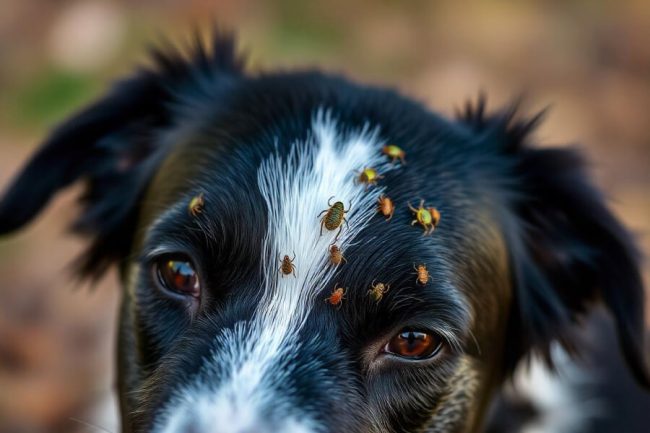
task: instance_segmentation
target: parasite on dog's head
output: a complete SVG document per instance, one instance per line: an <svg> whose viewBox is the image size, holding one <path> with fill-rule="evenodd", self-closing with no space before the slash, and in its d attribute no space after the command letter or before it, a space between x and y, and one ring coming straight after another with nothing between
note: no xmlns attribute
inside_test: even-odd
<svg viewBox="0 0 650 433"><path fill-rule="evenodd" d="M405 158L405 153L403 149L396 145L392 144L382 147L382 153L392 159L391 162L395 163L398 159L402 165L406 165Z"/></svg>
<svg viewBox="0 0 650 433"><path fill-rule="evenodd" d="M394 214L395 208L394 204L389 197L382 194L378 200L377 206L377 210L385 217L387 221L391 220Z"/></svg>
<svg viewBox="0 0 650 433"><path fill-rule="evenodd" d="M343 262L347 262L347 261L343 255L342 251L340 249L336 244L332 244L329 249L330 255L330 262L335 266L339 265Z"/></svg>
<svg viewBox="0 0 650 433"><path fill-rule="evenodd" d="M230 37L218 36L210 49L200 46L186 57L172 50L155 52L155 64L117 83L102 99L79 112L54 131L5 192L0 202L0 235L15 231L29 223L60 190L83 179L82 208L73 229L88 239L88 248L79 261L79 274L94 279L116 264L123 284L118 347L118 386L124 433L241 433L245 432L328 433L424 432L463 433L480 431L493 396L517 365L534 352L550 360L552 347L576 348L576 330L597 304L609 310L628 367L641 384L649 384L643 349L643 289L635 244L587 177L581 157L572 149L538 147L531 134L540 118L522 119L513 109L486 115L483 101L469 106L459 118L446 119L392 90L353 83L343 77L315 71L247 73ZM445 227L424 238L405 205L418 196L444 210ZM421 202L418 208L408 205L425 234L433 232L440 215ZM389 224L376 224L377 203L387 192L398 207ZM383 178L371 188L353 179L359 167L374 167L368 182ZM331 266L333 243L346 252L346 266ZM207 206L192 206L188 191L203 191ZM294 272L287 252L295 253L300 266L293 279L278 276ZM418 282L413 279L413 263L426 263L426 271L418 269ZM375 284L368 298L372 281L390 281L390 292ZM403 149L384 149L385 143L400 143ZM407 154L408 165L391 163Z"/></svg>
<svg viewBox="0 0 650 433"><path fill-rule="evenodd" d="M369 167L364 169L358 173L357 181L362 184L366 185L366 187L377 185L377 183L379 180L384 178L384 176L379 174L375 168Z"/></svg>

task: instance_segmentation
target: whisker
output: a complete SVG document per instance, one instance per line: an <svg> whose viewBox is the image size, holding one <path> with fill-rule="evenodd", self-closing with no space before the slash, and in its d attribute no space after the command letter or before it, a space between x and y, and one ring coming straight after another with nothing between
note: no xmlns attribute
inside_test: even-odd
<svg viewBox="0 0 650 433"><path fill-rule="evenodd" d="M106 433L115 433L105 428L77 418L71 417L70 416L69 420L76 422L82 425L102 431Z"/></svg>

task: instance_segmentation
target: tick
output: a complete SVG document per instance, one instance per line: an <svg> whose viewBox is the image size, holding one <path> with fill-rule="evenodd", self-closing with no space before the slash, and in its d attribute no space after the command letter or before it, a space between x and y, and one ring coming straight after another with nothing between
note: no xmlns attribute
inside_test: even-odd
<svg viewBox="0 0 650 433"><path fill-rule="evenodd" d="M296 277L295 271L296 269L295 264L294 266L293 262L295 259L295 252L293 258L288 258L290 257L286 254L282 260L281 259L281 264L280 269L282 277L292 274Z"/></svg>
<svg viewBox="0 0 650 433"><path fill-rule="evenodd" d="M384 284L380 282L375 284L374 279L371 288L367 293L378 303L381 301L385 293L387 293L390 287L388 284Z"/></svg>
<svg viewBox="0 0 650 433"><path fill-rule="evenodd" d="M341 250L340 249L336 244L332 244L329 249L330 255L330 262L335 266L347 261L343 255Z"/></svg>
<svg viewBox="0 0 650 433"><path fill-rule="evenodd" d="M400 147L396 145L391 144L383 147L382 149L382 153L390 158L392 163L394 163L399 159L402 165L406 165L405 160L405 152Z"/></svg>
<svg viewBox="0 0 650 433"><path fill-rule="evenodd" d="M440 213L434 208L424 208L424 200L421 200L420 203L419 208L414 208L409 202L408 205L409 209L414 213L415 219L411 223L412 226L417 223L423 227L424 231L423 236L430 234L433 232L440 220Z"/></svg>
<svg viewBox="0 0 650 433"><path fill-rule="evenodd" d="M318 217L325 214L321 219L320 234L322 236L323 225L329 231L336 230L338 227L339 230L335 237L335 242L340 234L343 222L347 222L345 215L349 210L344 209L344 205L341 201L337 201L333 204L331 204L332 196L328 201L329 208L321 212ZM350 203L349 207L351 207Z"/></svg>
<svg viewBox="0 0 650 433"><path fill-rule="evenodd" d="M382 194L378 200L378 212L382 214L386 219L387 222L392 218L395 210L393 201L389 197Z"/></svg>
<svg viewBox="0 0 650 433"><path fill-rule="evenodd" d="M345 297L345 289L341 287L339 287L334 290L325 300L325 302L327 302L334 306L339 306L343 303L342 302Z"/></svg>
<svg viewBox="0 0 650 433"><path fill-rule="evenodd" d="M421 285L425 285L429 282L430 278L430 276L425 264L421 264L416 266L414 264L414 268L416 271L417 275L416 282Z"/></svg>
<svg viewBox="0 0 650 433"><path fill-rule="evenodd" d="M366 184L366 189L372 185L376 185L378 181L385 177L377 173L375 168L364 168L359 174L357 180L358 183Z"/></svg>
<svg viewBox="0 0 650 433"><path fill-rule="evenodd" d="M203 212L204 207L205 203L203 192L191 199L188 206L188 210L191 216L196 217Z"/></svg>

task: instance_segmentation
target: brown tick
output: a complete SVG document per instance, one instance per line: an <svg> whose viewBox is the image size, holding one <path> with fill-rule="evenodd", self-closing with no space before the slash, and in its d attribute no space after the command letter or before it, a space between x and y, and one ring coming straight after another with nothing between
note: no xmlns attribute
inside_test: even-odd
<svg viewBox="0 0 650 433"><path fill-rule="evenodd" d="M430 276L425 264L421 264L416 266L414 264L414 268L416 271L417 275L416 282L420 284L421 285L425 285L429 282L430 278Z"/></svg>
<svg viewBox="0 0 650 433"><path fill-rule="evenodd" d="M393 216L395 210L393 201L389 197L382 194L378 200L378 211L385 217L388 222Z"/></svg>
<svg viewBox="0 0 650 433"><path fill-rule="evenodd" d="M295 271L296 269L295 264L294 266L293 262L295 259L295 252L293 258L288 258L290 257L286 254L282 260L281 259L281 264L280 269L282 277L292 274L296 277Z"/></svg>
<svg viewBox="0 0 650 433"><path fill-rule="evenodd" d="M375 283L374 279L373 282L371 286L371 288L368 292L369 295L378 303L381 301L384 295L388 291L390 287L388 284L379 283Z"/></svg>
<svg viewBox="0 0 650 433"><path fill-rule="evenodd" d="M335 266L340 264L343 262L347 262L340 249L337 245L333 244L332 244L329 249L330 255L330 262Z"/></svg>

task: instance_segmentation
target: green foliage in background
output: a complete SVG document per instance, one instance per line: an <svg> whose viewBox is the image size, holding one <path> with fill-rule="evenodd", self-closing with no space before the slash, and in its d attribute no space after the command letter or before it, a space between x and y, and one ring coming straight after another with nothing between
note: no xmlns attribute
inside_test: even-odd
<svg viewBox="0 0 650 433"><path fill-rule="evenodd" d="M22 84L6 93L2 101L3 109L8 115L8 119L14 127L29 129L37 128L44 129L52 126L89 101L97 94L101 87L96 77L74 73L53 68L48 68L25 80Z"/></svg>

